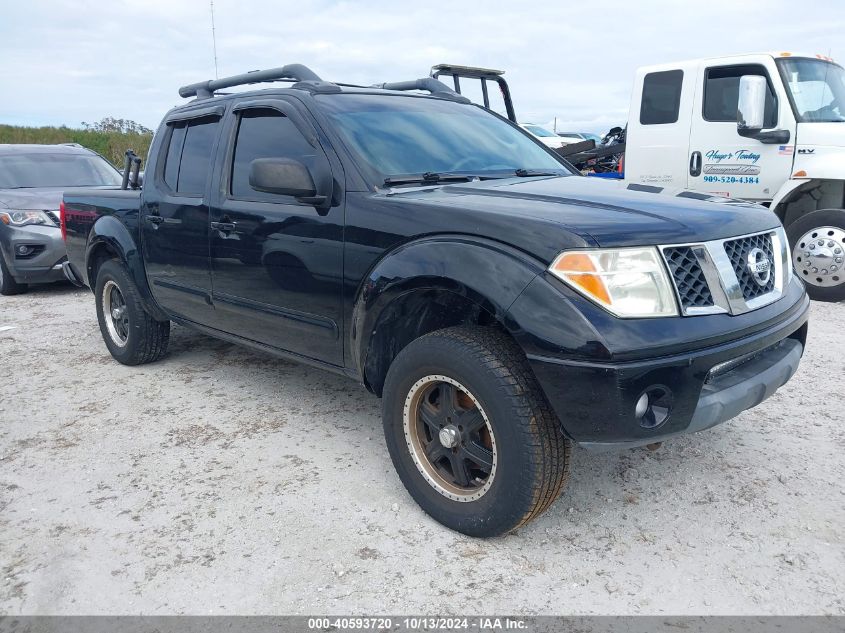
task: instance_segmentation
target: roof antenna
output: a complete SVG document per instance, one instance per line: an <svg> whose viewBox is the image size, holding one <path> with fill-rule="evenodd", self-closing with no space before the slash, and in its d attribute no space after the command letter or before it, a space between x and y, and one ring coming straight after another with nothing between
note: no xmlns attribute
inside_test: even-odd
<svg viewBox="0 0 845 633"><path fill-rule="evenodd" d="M215 73L215 79L219 78L218 69L218 62L216 44L216 38L214 18L214 4L213 0L210 0L211 21L212 33L213 46L213 50Z"/></svg>

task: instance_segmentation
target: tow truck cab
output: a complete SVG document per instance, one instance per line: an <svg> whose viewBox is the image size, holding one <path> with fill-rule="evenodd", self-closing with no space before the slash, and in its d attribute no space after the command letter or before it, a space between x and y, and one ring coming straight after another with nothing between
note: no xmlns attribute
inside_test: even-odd
<svg viewBox="0 0 845 633"><path fill-rule="evenodd" d="M696 60L645 67L637 71L630 107L625 152L625 180L634 184L668 188L683 188L706 194L755 201L770 207L786 227L791 241L793 262L813 298L827 300L845 299L845 276L842 272L845 238L845 69L826 56L783 53L764 53Z"/></svg>

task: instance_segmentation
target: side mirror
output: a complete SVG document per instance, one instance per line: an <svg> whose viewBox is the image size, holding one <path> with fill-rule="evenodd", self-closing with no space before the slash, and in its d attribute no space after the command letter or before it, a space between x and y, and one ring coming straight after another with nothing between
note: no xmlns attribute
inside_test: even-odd
<svg viewBox="0 0 845 633"><path fill-rule="evenodd" d="M251 161L249 171L249 184L253 189L263 192L296 197L301 202L316 205L324 204L326 197L317 195L314 180L308 168L298 160L287 158L261 158Z"/></svg>
<svg viewBox="0 0 845 633"><path fill-rule="evenodd" d="M762 130L764 126L765 104L767 88L767 80L763 76L745 75L740 78L737 113L737 129L739 134L743 136L752 135Z"/></svg>

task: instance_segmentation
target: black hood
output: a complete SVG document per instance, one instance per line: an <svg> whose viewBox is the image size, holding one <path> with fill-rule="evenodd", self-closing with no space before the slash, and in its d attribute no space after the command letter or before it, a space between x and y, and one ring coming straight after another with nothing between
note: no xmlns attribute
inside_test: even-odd
<svg viewBox="0 0 845 633"><path fill-rule="evenodd" d="M429 188L416 188L407 192L397 189L392 197L453 208L452 215L457 225L462 212L475 216L477 229L483 234L485 225L500 226L498 222L482 222L479 213L494 215L504 214L525 220L511 235L488 235L541 256L537 244L516 244L512 238L533 233L527 225L534 223L543 226L545 232L552 223L578 236L587 244L607 247L672 244L698 242L747 234L777 227L780 223L774 214L760 205L682 190L671 190L588 177L563 177L511 178ZM555 251L554 239L542 239Z"/></svg>

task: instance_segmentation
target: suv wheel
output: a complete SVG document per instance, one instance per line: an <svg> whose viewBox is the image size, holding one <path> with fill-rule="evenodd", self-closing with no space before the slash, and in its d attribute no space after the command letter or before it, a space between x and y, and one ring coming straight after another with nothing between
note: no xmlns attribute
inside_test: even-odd
<svg viewBox="0 0 845 633"><path fill-rule="evenodd" d="M0 253L0 295L8 296L25 293L28 289L28 285L26 284L16 282L6 265L2 253Z"/></svg>
<svg viewBox="0 0 845 633"><path fill-rule="evenodd" d="M812 212L802 216L788 226L786 230L792 249L792 259L794 268L799 277L805 282L808 294L813 300L834 302L845 299L845 209L826 209Z"/></svg>
<svg viewBox="0 0 845 633"><path fill-rule="evenodd" d="M388 450L401 480L422 509L445 526L471 536L495 536L514 530L544 512L559 495L568 477L570 442L563 436L559 422L548 406L521 351L510 338L493 329L456 327L437 331L415 340L402 350L389 369L384 388L383 421Z"/></svg>
<svg viewBox="0 0 845 633"><path fill-rule="evenodd" d="M169 321L162 322L154 319L146 312L140 300L137 288L123 265L116 260L109 260L102 265L97 273L95 294L97 315L102 335L111 354L117 361L127 365L137 365L155 361L165 355L169 340L170 326Z"/></svg>

